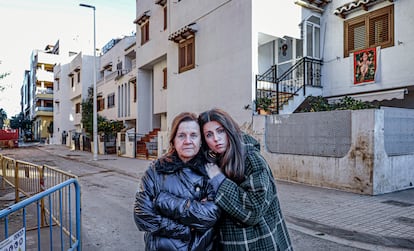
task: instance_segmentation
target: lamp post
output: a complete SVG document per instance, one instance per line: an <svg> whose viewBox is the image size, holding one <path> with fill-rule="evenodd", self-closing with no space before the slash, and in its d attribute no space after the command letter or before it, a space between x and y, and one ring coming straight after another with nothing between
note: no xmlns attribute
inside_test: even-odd
<svg viewBox="0 0 414 251"><path fill-rule="evenodd" d="M79 6L93 9L93 13L94 37L93 59L93 160L98 160L98 146L97 127L97 98L96 77L96 35L95 14L95 10L96 10L95 6L84 4L79 4Z"/></svg>

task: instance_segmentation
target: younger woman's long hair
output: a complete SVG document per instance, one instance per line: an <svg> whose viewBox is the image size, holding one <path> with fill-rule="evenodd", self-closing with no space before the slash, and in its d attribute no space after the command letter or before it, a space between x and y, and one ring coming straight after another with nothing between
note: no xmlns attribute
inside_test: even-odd
<svg viewBox="0 0 414 251"><path fill-rule="evenodd" d="M222 125L225 130L229 140L229 144L225 152L220 156L219 165L222 169L228 178L232 180L237 183L241 183L244 179L245 166L244 165L244 156L242 140L241 131L238 125L227 112L217 108L215 108L204 112L199 115L198 120L202 134L202 141L203 151L208 151L209 149L204 136L203 131L203 127L207 122L215 121Z"/></svg>

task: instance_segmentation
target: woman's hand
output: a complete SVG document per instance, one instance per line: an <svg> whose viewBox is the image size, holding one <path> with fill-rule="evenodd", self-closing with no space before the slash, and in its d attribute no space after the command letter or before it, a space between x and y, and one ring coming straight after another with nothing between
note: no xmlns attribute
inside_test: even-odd
<svg viewBox="0 0 414 251"><path fill-rule="evenodd" d="M217 175L223 172L221 170L216 164L212 163L208 163L205 165L205 169L210 179L211 179Z"/></svg>

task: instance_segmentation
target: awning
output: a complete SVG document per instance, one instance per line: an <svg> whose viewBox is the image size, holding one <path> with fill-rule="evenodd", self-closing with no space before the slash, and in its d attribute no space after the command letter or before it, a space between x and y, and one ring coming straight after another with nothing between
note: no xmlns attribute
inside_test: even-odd
<svg viewBox="0 0 414 251"><path fill-rule="evenodd" d="M180 41L188 39L194 36L195 32L197 32L197 27L196 23L192 23L188 25L169 35L168 40L175 41L173 42L179 43Z"/></svg>
<svg viewBox="0 0 414 251"><path fill-rule="evenodd" d="M140 16L134 20L134 23L140 25L141 25L149 19L151 14L149 10L146 11Z"/></svg>
<svg viewBox="0 0 414 251"><path fill-rule="evenodd" d="M347 96L363 102L368 102L379 101L397 99L404 99L404 95L409 93L407 88L401 88L403 89L399 89L384 91L367 93L346 95ZM330 103L338 101L346 96L344 95L339 97L327 98Z"/></svg>
<svg viewBox="0 0 414 251"><path fill-rule="evenodd" d="M321 13L323 13L324 7L326 5L332 1L330 0L297 0L293 3L302 7L307 8L314 11Z"/></svg>
<svg viewBox="0 0 414 251"><path fill-rule="evenodd" d="M354 0L355 1L350 2L339 7L334 11L334 14L343 18L347 18L346 17L347 14L360 8L366 11L368 11L368 7L369 7L383 1L385 1L387 0ZM389 0L386 1L392 2L393 2L393 0Z"/></svg>

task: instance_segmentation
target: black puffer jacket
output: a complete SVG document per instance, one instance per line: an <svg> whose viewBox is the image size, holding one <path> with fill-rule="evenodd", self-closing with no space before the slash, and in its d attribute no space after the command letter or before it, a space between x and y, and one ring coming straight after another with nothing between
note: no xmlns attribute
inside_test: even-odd
<svg viewBox="0 0 414 251"><path fill-rule="evenodd" d="M208 182L208 177L204 169L204 159L199 155L185 164L179 159L177 155L172 155L170 162L163 158L154 162L148 169L143 177L140 189L137 191L134 209L134 216L135 222L139 229L146 232L145 236L146 250L156 251L170 250L211 250L215 236L213 227L220 215L220 209L215 205L213 200L215 195L211 186Z"/></svg>

